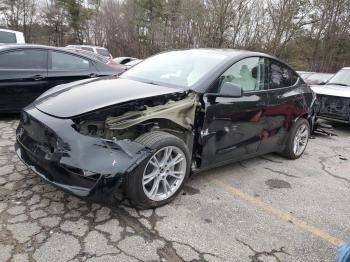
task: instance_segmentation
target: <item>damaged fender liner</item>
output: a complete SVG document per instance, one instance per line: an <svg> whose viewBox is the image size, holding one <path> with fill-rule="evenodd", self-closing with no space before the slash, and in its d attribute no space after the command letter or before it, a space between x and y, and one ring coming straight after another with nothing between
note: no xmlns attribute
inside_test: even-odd
<svg viewBox="0 0 350 262"><path fill-rule="evenodd" d="M82 135L72 127L74 123L69 119L60 119L54 118L43 113L33 107L28 107L22 113L21 118L21 122L16 131L16 142L15 149L17 154L22 161L38 175L53 185L62 189L78 197L96 200L112 196L124 180L126 175L132 173L137 166L139 164L152 153L152 150L140 144L127 140L119 140L115 141L92 137Z"/></svg>

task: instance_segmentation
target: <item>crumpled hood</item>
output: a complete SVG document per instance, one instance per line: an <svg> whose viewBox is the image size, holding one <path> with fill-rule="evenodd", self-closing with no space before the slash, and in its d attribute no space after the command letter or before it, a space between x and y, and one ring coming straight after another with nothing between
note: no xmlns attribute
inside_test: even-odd
<svg viewBox="0 0 350 262"><path fill-rule="evenodd" d="M333 96L350 98L350 86L345 86L333 85L329 84L331 85L321 85L311 86L311 89L317 94Z"/></svg>
<svg viewBox="0 0 350 262"><path fill-rule="evenodd" d="M116 104L138 99L155 96L175 93L181 91L179 89L155 85L140 82L128 79L118 78L94 78L96 79L91 79L79 81L64 85L57 86L49 90L40 96L34 103L35 107L41 111L55 117L68 118L79 115Z"/></svg>

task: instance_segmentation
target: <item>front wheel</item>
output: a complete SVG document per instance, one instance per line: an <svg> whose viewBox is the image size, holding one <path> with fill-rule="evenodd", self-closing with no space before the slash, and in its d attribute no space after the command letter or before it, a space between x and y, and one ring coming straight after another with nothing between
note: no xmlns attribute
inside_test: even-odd
<svg viewBox="0 0 350 262"><path fill-rule="evenodd" d="M310 134L310 126L309 122L305 119L303 118L299 118L292 127L290 131L290 134L287 143L286 148L282 154L284 156L290 159L296 159L301 157L301 156L304 152L308 143L309 138Z"/></svg>
<svg viewBox="0 0 350 262"><path fill-rule="evenodd" d="M189 151L185 143L180 139L175 136L165 132L157 131L147 133L139 137L134 141L154 149L154 153L139 166L133 174L129 174L126 183L126 193L133 204L141 208L151 208L163 205L173 200L180 191L189 174L190 164L190 156Z"/></svg>

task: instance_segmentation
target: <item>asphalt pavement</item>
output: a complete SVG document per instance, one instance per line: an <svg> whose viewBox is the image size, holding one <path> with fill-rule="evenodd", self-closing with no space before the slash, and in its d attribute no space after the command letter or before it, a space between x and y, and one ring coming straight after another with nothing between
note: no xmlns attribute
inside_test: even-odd
<svg viewBox="0 0 350 262"><path fill-rule="evenodd" d="M0 121L0 261L185 261L335 261L337 247L350 238L350 126L336 125L335 132L338 136L331 137L318 135L311 139L303 158L293 161L287 160L275 154L271 154L204 172L191 177L184 189L175 201L168 205L154 210L139 211L129 207L125 202L99 204L82 201L48 185L21 163L14 152L15 131L18 121L7 118Z"/></svg>

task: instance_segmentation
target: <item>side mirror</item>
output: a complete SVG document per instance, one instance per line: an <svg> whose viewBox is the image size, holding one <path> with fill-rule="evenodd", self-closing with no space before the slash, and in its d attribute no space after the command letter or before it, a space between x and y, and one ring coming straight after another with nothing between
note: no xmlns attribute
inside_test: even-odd
<svg viewBox="0 0 350 262"><path fill-rule="evenodd" d="M220 93L221 94L224 96L226 95L232 97L241 97L243 92L242 93L242 88L240 86L230 82L225 82L221 88Z"/></svg>
<svg viewBox="0 0 350 262"><path fill-rule="evenodd" d="M238 85L230 82L225 82L221 87L221 88L219 91L219 93L211 93L207 94L207 96L218 97L230 97L237 98L242 97L243 93L243 92L242 88Z"/></svg>

